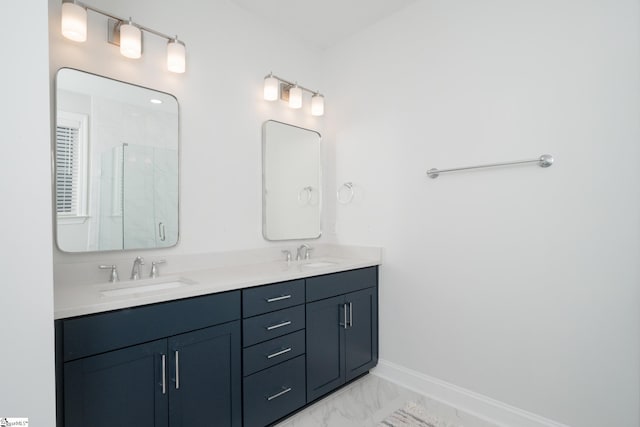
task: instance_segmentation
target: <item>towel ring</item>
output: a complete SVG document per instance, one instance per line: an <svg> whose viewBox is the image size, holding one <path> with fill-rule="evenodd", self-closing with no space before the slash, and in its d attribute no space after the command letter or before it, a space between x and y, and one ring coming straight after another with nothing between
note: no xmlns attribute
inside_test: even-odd
<svg viewBox="0 0 640 427"><path fill-rule="evenodd" d="M351 203L354 197L354 193L353 183L351 182L344 182L338 189L336 195L337 195L337 199L340 204L347 204ZM343 188L347 189L348 193L346 199L343 199L341 196L343 192Z"/></svg>
<svg viewBox="0 0 640 427"><path fill-rule="evenodd" d="M298 193L298 202L301 204L309 204L311 201L313 188L310 186L306 186L301 189ZM306 194L306 198L304 198L305 196L304 195Z"/></svg>

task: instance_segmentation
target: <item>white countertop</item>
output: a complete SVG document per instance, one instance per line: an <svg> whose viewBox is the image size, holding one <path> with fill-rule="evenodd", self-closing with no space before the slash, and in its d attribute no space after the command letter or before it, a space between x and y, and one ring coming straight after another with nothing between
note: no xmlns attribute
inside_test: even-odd
<svg viewBox="0 0 640 427"><path fill-rule="evenodd" d="M279 282L366 267L380 265L381 261L380 256L363 256L358 257L326 256L304 261L274 261L242 265L220 266L214 268L189 271L168 273L158 278L135 281L124 281L113 283L103 283L83 284L78 282L71 284L56 284L54 291L55 306L54 311L54 319L60 319L173 300ZM132 290L131 294L106 296L101 293L109 290L142 286L150 284L171 282L178 280L189 283L183 286L170 289L162 289L139 293ZM310 263L327 263L318 267L304 266Z"/></svg>

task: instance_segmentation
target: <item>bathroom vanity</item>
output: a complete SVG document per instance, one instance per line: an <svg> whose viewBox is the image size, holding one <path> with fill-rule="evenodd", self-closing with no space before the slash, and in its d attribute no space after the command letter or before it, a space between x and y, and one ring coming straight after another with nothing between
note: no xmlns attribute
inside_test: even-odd
<svg viewBox="0 0 640 427"><path fill-rule="evenodd" d="M167 260L153 259L150 271L142 272L143 258L136 255L130 281L120 282L117 266L132 265L117 251L165 248L176 245L179 234L179 111L177 99L170 94L66 67L56 74L55 166L56 242L62 252L77 253L114 251L99 262L55 265L55 309L57 425L69 427L133 426L140 427L186 427L201 426L260 427L272 424L369 371L378 361L378 257L318 259L319 247L298 246L295 263L289 249L286 260L255 262L269 256L248 251L241 255L221 254L217 263L203 262L199 254L182 261L191 268L175 268L175 258L166 266L179 274L161 275L157 267ZM320 238L322 205L321 133L268 119L262 127L263 181L263 237L270 241Z"/></svg>
<svg viewBox="0 0 640 427"><path fill-rule="evenodd" d="M243 273L217 270L189 275L198 278L196 286L156 293L155 302L135 295L100 296L83 306L78 299L57 311L56 334L58 427L131 425L142 426L267 426L293 413L368 371L378 363L378 271L377 262L317 263L321 268L304 268L304 263L278 268L260 280L250 268ZM87 296L101 287L88 286Z"/></svg>

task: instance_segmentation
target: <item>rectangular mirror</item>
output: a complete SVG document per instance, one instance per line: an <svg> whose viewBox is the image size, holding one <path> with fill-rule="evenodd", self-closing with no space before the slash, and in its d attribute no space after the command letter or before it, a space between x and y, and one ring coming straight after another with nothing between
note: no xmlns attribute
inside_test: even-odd
<svg viewBox="0 0 640 427"><path fill-rule="evenodd" d="M319 238L321 234L321 144L321 136L318 132L271 120L263 124L262 142L263 156L263 235L266 240L290 240Z"/></svg>
<svg viewBox="0 0 640 427"><path fill-rule="evenodd" d="M54 147L54 173L56 220L56 240L59 250L66 252L78 252L160 248L176 245L178 240L179 136L179 115L177 99L172 95L73 69L63 68L58 71L56 78L56 133Z"/></svg>

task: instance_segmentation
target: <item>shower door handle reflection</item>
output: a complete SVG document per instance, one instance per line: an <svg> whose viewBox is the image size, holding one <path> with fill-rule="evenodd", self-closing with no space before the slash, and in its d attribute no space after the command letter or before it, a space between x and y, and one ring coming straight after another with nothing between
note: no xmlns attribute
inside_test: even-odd
<svg viewBox="0 0 640 427"><path fill-rule="evenodd" d="M159 222L158 227L158 229L159 237L161 241L165 241L166 239L166 233L165 226L163 222Z"/></svg>

